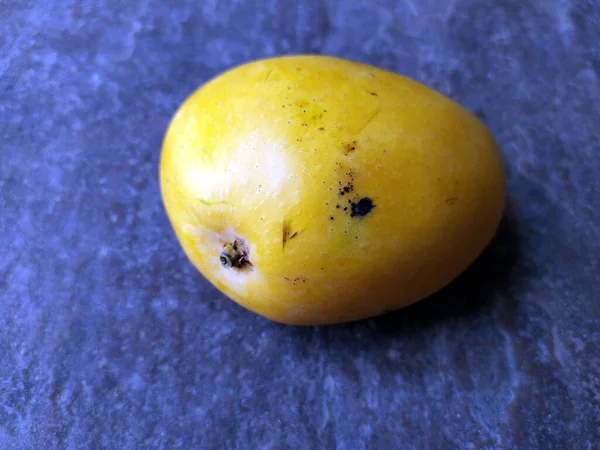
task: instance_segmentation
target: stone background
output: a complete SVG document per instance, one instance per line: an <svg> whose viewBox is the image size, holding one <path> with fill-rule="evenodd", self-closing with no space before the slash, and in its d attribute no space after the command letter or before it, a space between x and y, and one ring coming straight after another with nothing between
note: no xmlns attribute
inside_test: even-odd
<svg viewBox="0 0 600 450"><path fill-rule="evenodd" d="M147 448L220 449L583 449L600 446L600 188L600 3L596 0L218 1L0 0L0 449L143 449ZM300 51L330 54L375 64L415 78L463 103L487 123L507 156L510 192L507 216L495 242L467 273L440 293L405 310L376 319L332 327L296 328L273 324L227 301L192 268L177 244L160 203L157 175L161 139L172 113L191 91L220 71L251 59Z"/></svg>

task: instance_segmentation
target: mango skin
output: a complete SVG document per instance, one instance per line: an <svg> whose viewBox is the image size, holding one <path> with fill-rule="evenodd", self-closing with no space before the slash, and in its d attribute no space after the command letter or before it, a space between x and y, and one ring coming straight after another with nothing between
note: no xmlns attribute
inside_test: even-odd
<svg viewBox="0 0 600 450"><path fill-rule="evenodd" d="M367 318L401 308L425 298L452 281L471 264L490 242L502 216L505 199L505 175L501 152L484 124L459 104L413 80L371 66L332 57L303 55L259 60L233 68L204 84L179 107L165 134L160 165L160 185L166 212L178 239L193 265L219 290L244 307L277 322L300 325L330 324ZM219 255L234 245L244 257L239 267L223 267Z"/></svg>

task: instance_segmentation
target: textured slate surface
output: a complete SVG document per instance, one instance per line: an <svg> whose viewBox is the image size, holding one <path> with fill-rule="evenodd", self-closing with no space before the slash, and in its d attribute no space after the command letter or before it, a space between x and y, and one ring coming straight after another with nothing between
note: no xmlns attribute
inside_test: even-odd
<svg viewBox="0 0 600 450"><path fill-rule="evenodd" d="M600 442L600 290L598 281L600 245L600 200L597 176L600 170L600 4L595 0L473 0L353 1L127 1L0 1L0 448L23 449L141 448L266 449L501 448L592 449ZM223 298L189 265L173 236L160 203L156 172L162 135L175 108L197 86L223 69L250 59L293 52L321 52L369 62L412 76L460 101L486 121L505 152L509 168L510 208L497 240L471 270L442 292L404 311L373 320L333 327L289 328L258 318Z"/></svg>

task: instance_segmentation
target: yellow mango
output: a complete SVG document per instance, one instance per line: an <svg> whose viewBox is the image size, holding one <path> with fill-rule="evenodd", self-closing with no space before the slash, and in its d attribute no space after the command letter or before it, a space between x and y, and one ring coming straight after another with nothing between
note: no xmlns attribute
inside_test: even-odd
<svg viewBox="0 0 600 450"><path fill-rule="evenodd" d="M329 324L366 318L401 308L433 294L463 272L488 245L501 219L505 198L505 172L501 153L486 126L459 104L415 81L381 69L333 57L302 55L259 60L233 68L205 83L180 105L167 130L161 154L160 181L163 201L175 234L193 265L220 291L247 309L278 322L302 325Z"/></svg>

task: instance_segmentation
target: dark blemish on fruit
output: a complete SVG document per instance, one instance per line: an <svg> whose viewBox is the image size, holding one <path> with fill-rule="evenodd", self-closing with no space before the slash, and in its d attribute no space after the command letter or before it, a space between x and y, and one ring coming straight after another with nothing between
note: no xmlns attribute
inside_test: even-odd
<svg viewBox="0 0 600 450"><path fill-rule="evenodd" d="M302 126L307 126L307 123L305 122L300 125Z"/></svg>
<svg viewBox="0 0 600 450"><path fill-rule="evenodd" d="M297 142L301 142L302 140L302 138L297 138L296 140Z"/></svg>
<svg viewBox="0 0 600 450"><path fill-rule="evenodd" d="M289 239L291 239L289 240L293 239L298 236L298 232L294 232L290 237Z"/></svg>
<svg viewBox="0 0 600 450"><path fill-rule="evenodd" d="M370 95L378 97L376 96L378 96L376 92L370 92Z"/></svg>
<svg viewBox="0 0 600 450"><path fill-rule="evenodd" d="M362 197L358 202L352 203L351 217L364 217L370 213L375 206L372 200L368 197Z"/></svg>
<svg viewBox="0 0 600 450"><path fill-rule="evenodd" d="M334 220L334 217L332 216L331 215L330 220Z"/></svg>
<svg viewBox="0 0 600 450"><path fill-rule="evenodd" d="M307 278L303 277L297 277L293 279L293 284L296 285L296 283L300 282L304 282L303 283L307 281ZM289 282L289 279L288 280Z"/></svg>
<svg viewBox="0 0 600 450"><path fill-rule="evenodd" d="M340 182L340 186L339 195L342 196L353 191L354 187L353 185L353 181L349 181L346 185L342 186Z"/></svg>
<svg viewBox="0 0 600 450"><path fill-rule="evenodd" d="M343 145L343 149L345 154L348 154L352 152L357 149L357 142L355 141L354 141L344 144Z"/></svg>
<svg viewBox="0 0 600 450"><path fill-rule="evenodd" d="M306 113L306 109L303 109L303 113Z"/></svg>
<svg viewBox="0 0 600 450"><path fill-rule="evenodd" d="M342 197L354 191L354 179L353 172L346 167L340 162L336 162L338 168L342 171L339 175L342 180L338 180L338 196Z"/></svg>
<svg viewBox="0 0 600 450"><path fill-rule="evenodd" d="M284 219L282 227L282 250L286 248L285 247L288 241L290 235L291 227L291 222L288 220Z"/></svg>
<svg viewBox="0 0 600 450"><path fill-rule="evenodd" d="M336 209L340 209L340 205L338 203L336 206Z"/></svg>
<svg viewBox="0 0 600 450"><path fill-rule="evenodd" d="M270 69L272 70L268 71L265 77L264 82L266 83L268 80L270 75L273 73L274 69Z"/></svg>
<svg viewBox="0 0 600 450"><path fill-rule="evenodd" d="M346 210L349 208L345 207L343 209L344 211L348 211Z"/></svg>
<svg viewBox="0 0 600 450"><path fill-rule="evenodd" d="M326 130L322 127L320 127L316 129L319 131L323 131Z"/></svg>
<svg viewBox="0 0 600 450"><path fill-rule="evenodd" d="M291 279L288 277L284 277L283 279L288 282L292 282L295 286L297 282L306 282L308 278L304 277L296 277L292 279Z"/></svg>
<svg viewBox="0 0 600 450"><path fill-rule="evenodd" d="M445 200L445 203L449 205L453 205L458 199L458 197L450 197Z"/></svg>

